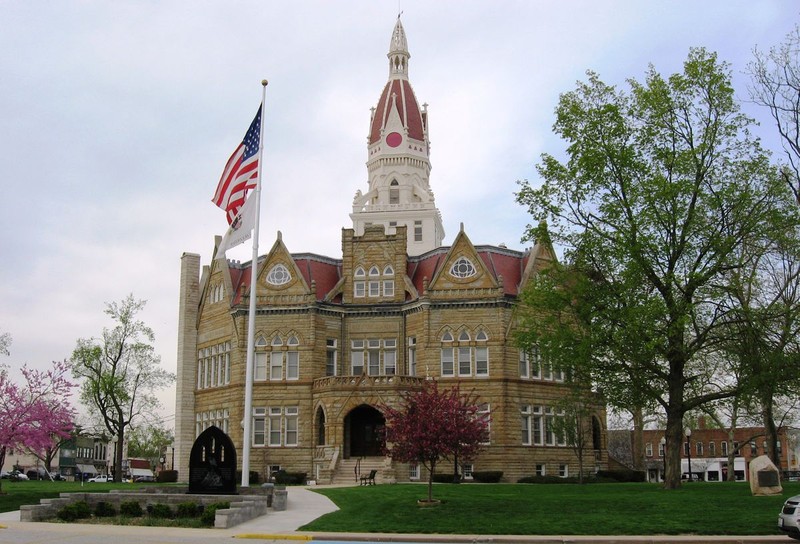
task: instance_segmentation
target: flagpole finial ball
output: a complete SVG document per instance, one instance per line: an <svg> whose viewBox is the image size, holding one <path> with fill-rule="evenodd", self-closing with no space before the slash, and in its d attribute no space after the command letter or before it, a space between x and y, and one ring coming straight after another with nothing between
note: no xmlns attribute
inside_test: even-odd
<svg viewBox="0 0 800 544"><path fill-rule="evenodd" d="M268 81L265 79L261 81L262 85L262 86L266 87L268 85Z"/></svg>

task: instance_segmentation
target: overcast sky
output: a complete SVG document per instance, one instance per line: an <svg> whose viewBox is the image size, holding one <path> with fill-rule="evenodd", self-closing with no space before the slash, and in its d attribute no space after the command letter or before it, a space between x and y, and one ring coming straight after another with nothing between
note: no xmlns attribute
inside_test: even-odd
<svg viewBox="0 0 800 544"><path fill-rule="evenodd" d="M0 303L0 331L12 334L11 357L0 359L15 369L24 363L38 367L69 357L78 338L97 337L109 322L103 312L106 302L122 300L129 293L149 302L140 317L155 329L157 350L166 369L175 371L180 254L198 252L207 265L215 237L227 228L223 213L209 202L227 158L244 134L260 102L262 79L268 78L260 250L269 251L279 229L289 250L341 258L341 228L351 226L349 215L356 190L367 191L366 142L369 117L388 75L387 50L398 11L398 0L232 1L7 1L0 2L0 164L2 168ZM400 0L410 53L410 79L420 103L429 103L432 172L431 183L450 244L462 223L474 244L501 244L518 250L529 217L514 201L517 179L537 180L535 166L541 153L564 151L551 129L559 93L572 90L588 68L598 72L605 82L624 85L625 78L641 79L650 62L664 75L679 71L691 45L707 47L730 64L739 98L747 99L746 67L755 45L764 50L781 41L797 22L800 6L795 0L603 1ZM770 148L779 150L766 112L745 106L763 124L758 132ZM174 413L174 392L163 394L167 419ZM250 245L229 252L231 258L250 260Z"/></svg>

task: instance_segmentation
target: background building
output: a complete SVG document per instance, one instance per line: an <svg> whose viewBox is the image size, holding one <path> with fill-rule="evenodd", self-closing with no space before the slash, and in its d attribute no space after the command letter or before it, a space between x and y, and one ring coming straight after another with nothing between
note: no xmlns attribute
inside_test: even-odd
<svg viewBox="0 0 800 544"><path fill-rule="evenodd" d="M356 192L351 216L353 228L342 229L342 258L290 252L279 233L269 252L254 263L238 263L221 259L201 269L199 254L182 255L180 298L175 462L181 480L187 479L189 451L197 435L212 424L229 434L238 450L243 445L243 418L252 418L250 467L265 476L278 468L304 473L321 483L354 481L354 473L378 469L378 481L402 481L422 477L418 467L395 463L381 455L382 406L396 404L403 393L420 388L427 379L439 380L443 388L459 383L462 390L476 393L490 422L490 438L483 453L462 470L502 470L507 481L536 474L569 476L577 473L576 453L553 431L553 420L564 416L557 407L565 392L564 372L514 347L517 296L528 280L555 258L551 246L540 243L523 252L495 246L474 245L462 226L450 247L441 246L445 235L429 180L431 168L427 105L420 106L408 78L409 53L404 29L398 18L389 44L389 77L370 118L367 152L368 188ZM243 413L251 266L258 266L256 333L252 414ZM587 471L605 468L604 407L598 403L587 429L592 436ZM299 213L318 213L300 208Z"/></svg>

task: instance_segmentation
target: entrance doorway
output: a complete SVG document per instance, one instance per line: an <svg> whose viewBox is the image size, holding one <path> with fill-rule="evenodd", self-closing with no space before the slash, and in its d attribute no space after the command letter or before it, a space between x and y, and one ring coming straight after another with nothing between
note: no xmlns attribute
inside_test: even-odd
<svg viewBox="0 0 800 544"><path fill-rule="evenodd" d="M378 410L368 405L360 405L351 411L345 418L345 434L349 448L348 457L378 456L382 454L383 432L385 425L385 418Z"/></svg>

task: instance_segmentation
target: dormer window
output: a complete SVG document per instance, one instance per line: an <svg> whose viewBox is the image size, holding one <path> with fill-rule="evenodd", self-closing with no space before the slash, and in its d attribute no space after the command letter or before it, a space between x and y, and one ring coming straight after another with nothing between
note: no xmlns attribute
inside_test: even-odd
<svg viewBox="0 0 800 544"><path fill-rule="evenodd" d="M291 281L291 275L288 269L282 264L278 264L273 266L267 276L267 282L272 285L277 286L285 285Z"/></svg>
<svg viewBox="0 0 800 544"><path fill-rule="evenodd" d="M477 272L475 267L471 261L465 257L459 257L453 264L450 270L451 275L457 278L464 279L474 276Z"/></svg>

